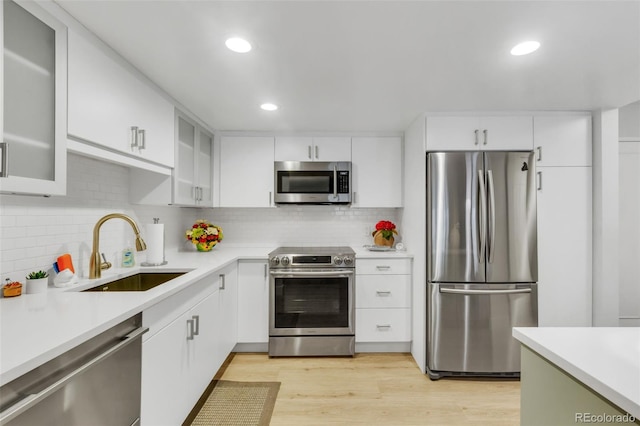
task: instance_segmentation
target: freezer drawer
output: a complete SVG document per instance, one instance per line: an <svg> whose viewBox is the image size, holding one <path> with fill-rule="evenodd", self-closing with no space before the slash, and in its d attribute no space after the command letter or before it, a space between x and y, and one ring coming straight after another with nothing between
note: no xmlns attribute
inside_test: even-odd
<svg viewBox="0 0 640 426"><path fill-rule="evenodd" d="M520 375L520 345L512 336L512 327L522 327L537 326L537 284L440 284L428 283L428 315L427 370L431 378L438 378L445 375Z"/></svg>

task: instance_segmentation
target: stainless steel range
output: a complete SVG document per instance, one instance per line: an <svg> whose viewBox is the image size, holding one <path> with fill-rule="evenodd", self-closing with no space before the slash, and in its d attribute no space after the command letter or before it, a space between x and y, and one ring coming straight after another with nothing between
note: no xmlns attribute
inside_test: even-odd
<svg viewBox="0 0 640 426"><path fill-rule="evenodd" d="M269 254L270 280L269 356L326 356L355 355L355 252L349 247L280 247Z"/></svg>

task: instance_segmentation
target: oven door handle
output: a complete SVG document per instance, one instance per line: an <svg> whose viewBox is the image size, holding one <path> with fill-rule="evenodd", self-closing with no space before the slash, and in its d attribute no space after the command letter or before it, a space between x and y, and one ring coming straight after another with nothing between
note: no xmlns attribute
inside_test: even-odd
<svg viewBox="0 0 640 426"><path fill-rule="evenodd" d="M289 277L302 276L334 276L353 275L355 271L349 270L333 270L331 271L270 271L270 274L274 276L285 276Z"/></svg>

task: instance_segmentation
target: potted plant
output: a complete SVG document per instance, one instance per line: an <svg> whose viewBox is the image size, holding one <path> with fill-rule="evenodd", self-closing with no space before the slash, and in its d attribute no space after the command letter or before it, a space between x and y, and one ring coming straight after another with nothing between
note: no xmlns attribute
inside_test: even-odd
<svg viewBox="0 0 640 426"><path fill-rule="evenodd" d="M192 228L186 231L186 239L192 242L196 247L198 251L208 252L223 239L223 235L222 228L205 220L197 220L192 226Z"/></svg>
<svg viewBox="0 0 640 426"><path fill-rule="evenodd" d="M374 244L378 246L385 246L392 247L394 243L394 235L397 235L396 226L393 222L384 220L377 222L375 227L375 231L371 232L374 239Z"/></svg>
<svg viewBox="0 0 640 426"><path fill-rule="evenodd" d="M26 278L26 294L41 293L46 291L48 286L48 273L43 270L31 272Z"/></svg>

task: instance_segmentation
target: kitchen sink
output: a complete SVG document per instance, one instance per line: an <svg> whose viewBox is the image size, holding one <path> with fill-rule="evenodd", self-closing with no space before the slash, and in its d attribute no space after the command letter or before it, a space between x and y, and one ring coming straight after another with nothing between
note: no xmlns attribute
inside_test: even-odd
<svg viewBox="0 0 640 426"><path fill-rule="evenodd" d="M146 291L180 276L186 272L169 273L163 272L144 272L102 284L84 291L138 291Z"/></svg>

